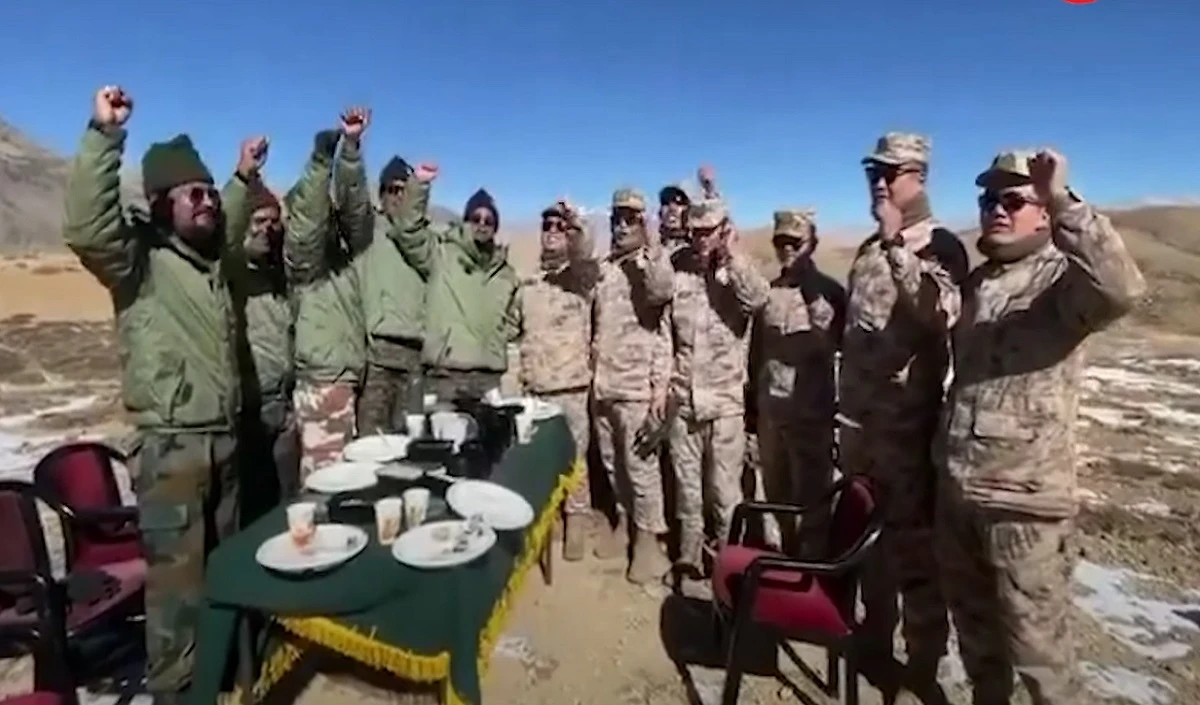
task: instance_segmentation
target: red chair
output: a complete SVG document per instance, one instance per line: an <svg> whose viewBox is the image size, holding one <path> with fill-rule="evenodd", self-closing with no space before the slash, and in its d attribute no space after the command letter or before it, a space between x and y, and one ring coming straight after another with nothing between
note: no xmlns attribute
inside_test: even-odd
<svg viewBox="0 0 1200 705"><path fill-rule="evenodd" d="M827 648L829 683L826 690L838 697L839 660L845 660L847 705L859 705L858 668L854 635L861 625L854 615L862 562L877 542L882 529L883 517L873 485L864 476L844 477L833 486L821 505L832 508L827 560L802 560L772 551L741 545L749 518L767 513L788 514L802 517L813 508L782 504L751 502L740 504L735 511L728 543L716 556L713 574L714 611L720 632L728 635L727 668L722 705L736 705L744 668L740 658L746 635L752 626L759 626L784 639L819 645Z"/></svg>
<svg viewBox="0 0 1200 705"><path fill-rule="evenodd" d="M52 683L56 692L73 692L76 685L109 678L133 661L144 660L144 631L138 620L143 613L144 563L141 572L104 566L96 570L68 564L68 572L62 580L54 579L37 507L38 497L33 486L24 482L0 481L0 528L4 537L0 547L0 609L0 651L21 653L32 645L43 658L35 658L35 666L43 671L44 677L35 676L39 690Z"/></svg>
<svg viewBox="0 0 1200 705"><path fill-rule="evenodd" d="M35 691L35 692L11 696L0 699L0 705L68 705L66 697L57 693L46 691Z"/></svg>
<svg viewBox="0 0 1200 705"><path fill-rule="evenodd" d="M39 496L56 511L66 528L68 570L84 570L101 569L123 575L140 571L144 577L145 567L137 524L138 516L137 508L122 505L113 467L114 462L126 463L126 458L120 452L106 445L92 442L78 442L60 446L43 457L35 467L33 474L35 488Z"/></svg>

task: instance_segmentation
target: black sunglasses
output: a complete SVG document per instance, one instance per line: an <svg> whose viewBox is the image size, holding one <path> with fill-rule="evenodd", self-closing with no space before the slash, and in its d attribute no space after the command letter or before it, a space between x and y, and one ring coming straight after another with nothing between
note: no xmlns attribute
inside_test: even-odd
<svg viewBox="0 0 1200 705"><path fill-rule="evenodd" d="M869 181L873 183L881 179L890 184L896 180L901 175L913 173L919 173L922 169L910 166L894 165L873 164L866 167L865 172Z"/></svg>
<svg viewBox="0 0 1200 705"><path fill-rule="evenodd" d="M1004 192L999 194L992 192L985 192L978 197L979 208L985 212L993 210L999 204L1008 214L1014 214L1026 206L1038 203L1017 192Z"/></svg>
<svg viewBox="0 0 1200 705"><path fill-rule="evenodd" d="M212 187L202 186L194 186L184 194L192 206L198 206L203 204L206 199L213 204L220 204L220 195L218 191Z"/></svg>
<svg viewBox="0 0 1200 705"><path fill-rule="evenodd" d="M489 226L494 226L495 222L491 216L487 215L474 215L469 218L469 222L475 225L486 227Z"/></svg>
<svg viewBox="0 0 1200 705"><path fill-rule="evenodd" d="M542 223L542 232L566 232L567 228L565 221L557 218L545 218Z"/></svg>

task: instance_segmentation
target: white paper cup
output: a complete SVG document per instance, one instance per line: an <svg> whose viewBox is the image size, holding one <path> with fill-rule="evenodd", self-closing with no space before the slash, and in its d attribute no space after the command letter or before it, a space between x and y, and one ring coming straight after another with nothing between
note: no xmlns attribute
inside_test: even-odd
<svg viewBox="0 0 1200 705"><path fill-rule="evenodd" d="M297 547L304 549L310 547L316 532L315 518L317 506L316 502L298 502L288 505L286 510L288 529L289 534Z"/></svg>
<svg viewBox="0 0 1200 705"><path fill-rule="evenodd" d="M410 529L421 525L425 521L431 492L425 488L414 487L406 490L402 496L405 529Z"/></svg>
<svg viewBox="0 0 1200 705"><path fill-rule="evenodd" d="M421 414L407 414L405 418L407 436L412 439L421 438L424 430L425 420L425 416Z"/></svg>
<svg viewBox="0 0 1200 705"><path fill-rule="evenodd" d="M403 499L396 497L387 497L376 501L374 505L378 540L381 545L389 545L394 541L401 531L403 518Z"/></svg>
<svg viewBox="0 0 1200 705"><path fill-rule="evenodd" d="M423 406L425 410L432 410L436 406L438 402L438 398L436 394L423 394Z"/></svg>
<svg viewBox="0 0 1200 705"><path fill-rule="evenodd" d="M533 426L534 420L533 415L527 411L517 414L515 418L516 432L518 443L523 444L529 443L532 437L534 428Z"/></svg>

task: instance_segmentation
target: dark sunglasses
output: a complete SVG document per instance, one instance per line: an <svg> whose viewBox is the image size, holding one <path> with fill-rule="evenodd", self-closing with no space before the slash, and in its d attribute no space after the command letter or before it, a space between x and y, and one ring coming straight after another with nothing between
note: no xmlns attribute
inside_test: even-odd
<svg viewBox="0 0 1200 705"><path fill-rule="evenodd" d="M541 228L543 232L566 232L567 228L565 221L555 218L548 218L543 220Z"/></svg>
<svg viewBox="0 0 1200 705"><path fill-rule="evenodd" d="M773 238L773 244L776 249L783 250L796 250L801 249L804 245L804 241L796 238L785 236L781 236Z"/></svg>
<svg viewBox="0 0 1200 705"><path fill-rule="evenodd" d="M677 194L668 197L660 202L660 206L687 206L687 200L683 197Z"/></svg>
<svg viewBox="0 0 1200 705"><path fill-rule="evenodd" d="M389 184L384 188L384 192L389 195L398 195L402 193L405 187L402 184L394 183L393 184Z"/></svg>
<svg viewBox="0 0 1200 705"><path fill-rule="evenodd" d="M642 215L636 212L621 210L616 210L611 214L610 221L614 225L618 224L625 225L638 225L642 220Z"/></svg>
<svg viewBox="0 0 1200 705"><path fill-rule="evenodd" d="M475 225L483 227L495 226L495 221L490 215L474 215L469 218L469 222Z"/></svg>
<svg viewBox="0 0 1200 705"><path fill-rule="evenodd" d="M865 172L868 180L873 183L882 179L887 183L892 183L901 175L921 172L919 168L909 166L891 165L873 164L866 167Z"/></svg>
<svg viewBox="0 0 1200 705"><path fill-rule="evenodd" d="M1013 192L1005 192L1001 193L985 192L978 197L978 203L981 211L988 212L994 209L996 205L1000 205L1008 214L1015 214L1027 205L1036 204L1036 201L1030 199L1019 193Z"/></svg>
<svg viewBox="0 0 1200 705"><path fill-rule="evenodd" d="M206 200L215 205L220 203L220 195L218 191L212 187L200 186L195 186L185 192L185 196L193 207L202 205Z"/></svg>

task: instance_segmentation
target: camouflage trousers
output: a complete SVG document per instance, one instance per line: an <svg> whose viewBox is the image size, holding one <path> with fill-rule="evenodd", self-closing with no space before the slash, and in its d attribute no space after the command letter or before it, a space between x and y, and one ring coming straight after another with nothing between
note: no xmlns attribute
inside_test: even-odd
<svg viewBox="0 0 1200 705"><path fill-rule="evenodd" d="M897 596L902 598L902 630L910 663L931 669L945 654L949 631L949 624L933 549L933 534L935 495L935 473L930 457L930 435L920 430L840 427L839 456L844 474L864 474L876 483L885 514L885 525L877 549L863 567L862 598L865 610L865 638L869 648L878 655L892 655L895 629L901 613L897 606Z"/></svg>
<svg viewBox="0 0 1200 705"><path fill-rule="evenodd" d="M657 535L667 532L665 516L662 475L658 454L653 454L643 457L634 451L636 435L649 414L650 403L641 401L609 401L596 401L594 415L599 455L607 476L615 494L618 512L630 518L637 530Z"/></svg>
<svg viewBox="0 0 1200 705"><path fill-rule="evenodd" d="M145 590L147 670L147 689L157 698L169 698L190 685L194 663L197 623L203 599L206 556L218 543L238 530L238 484L235 464L236 440L230 433L169 433L142 431L132 460L138 468L135 489L140 515L139 523L147 569Z"/></svg>
<svg viewBox="0 0 1200 705"><path fill-rule="evenodd" d="M421 413L423 409L422 377L419 369L415 372L400 368L395 368L369 363L367 369L362 391L358 401L357 425L365 435L379 432L404 434L407 430L406 417L408 413Z"/></svg>
<svg viewBox="0 0 1200 705"><path fill-rule="evenodd" d="M244 419L239 432L239 480L241 493L240 508L242 526L248 526L282 501L296 496L300 489L299 469L301 452L299 432L295 414L290 400L278 399L264 403L260 412L252 419Z"/></svg>
<svg viewBox="0 0 1200 705"><path fill-rule="evenodd" d="M832 418L826 423L802 420L794 415L769 411L760 416L758 440L764 493L767 501L810 506L814 509L802 517L797 529L794 517L766 516L764 531L767 537L779 536L782 549L790 555L817 557L823 555L829 531L830 507L821 504L833 481L833 429Z"/></svg>
<svg viewBox="0 0 1200 705"><path fill-rule="evenodd" d="M677 485L677 515L679 520L682 544L704 531L706 508L710 508L714 519L713 532L720 545L727 541L734 510L743 499L742 480L744 467L746 435L744 419L740 416L730 416L708 421L689 420L680 414L672 418L669 440L670 452ZM704 502L707 488L711 502Z"/></svg>
<svg viewBox="0 0 1200 705"><path fill-rule="evenodd" d="M589 390L585 389L542 394L536 395L542 400L557 405L561 408L576 447L576 459L585 469L582 481L575 488L565 501L563 509L565 515L590 513L592 509L591 491L586 471L590 442Z"/></svg>
<svg viewBox="0 0 1200 705"><path fill-rule="evenodd" d="M325 383L319 382L298 382L294 397L296 415L301 437L300 483L313 471L338 460L346 443L354 436L356 425L354 384L346 382Z"/></svg>
<svg viewBox="0 0 1200 705"><path fill-rule="evenodd" d="M1075 560L1073 523L1070 519L1050 520L985 510L956 498L942 497L939 505L935 543L965 670L972 684L975 705L1007 705L1012 695L1014 669L1029 692L1033 705L1073 705L1081 701L1069 620L1071 605L1071 577Z"/></svg>

